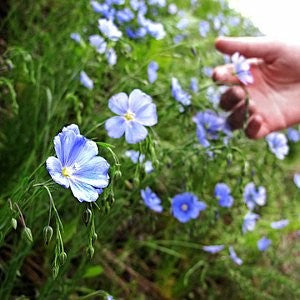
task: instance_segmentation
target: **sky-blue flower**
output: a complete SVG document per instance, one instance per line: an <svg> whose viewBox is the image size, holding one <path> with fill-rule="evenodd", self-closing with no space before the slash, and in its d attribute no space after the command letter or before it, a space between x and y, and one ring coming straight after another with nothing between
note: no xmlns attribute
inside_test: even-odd
<svg viewBox="0 0 300 300"><path fill-rule="evenodd" d="M109 48L105 53L105 54L108 64L112 66L116 64L117 62L117 55L114 49L113 48Z"/></svg>
<svg viewBox="0 0 300 300"><path fill-rule="evenodd" d="M268 144L270 151L275 154L275 156L279 159L283 160L288 153L289 151L289 149L286 136L283 133L273 132L266 136L266 140Z"/></svg>
<svg viewBox="0 0 300 300"><path fill-rule="evenodd" d="M151 61L148 66L147 70L148 76L148 80L150 83L154 83L156 81L157 77L157 72L159 68L158 64L156 63L158 62L152 61Z"/></svg>
<svg viewBox="0 0 300 300"><path fill-rule="evenodd" d="M117 41L122 37L122 33L112 21L112 20L103 19L99 19L98 22L98 27L100 31L104 36L113 41Z"/></svg>
<svg viewBox="0 0 300 300"><path fill-rule="evenodd" d="M80 74L80 80L81 84L87 88L87 89L92 90L94 86L94 83L93 82L89 77L84 71L81 71Z"/></svg>
<svg viewBox="0 0 300 300"><path fill-rule="evenodd" d="M172 95L174 99L180 103L185 106L187 106L191 104L191 95L182 89L182 88L177 78L173 77L172 80L171 85Z"/></svg>
<svg viewBox="0 0 300 300"><path fill-rule="evenodd" d="M276 221L271 223L271 228L276 229L281 229L285 227L289 224L289 220L287 219L281 219L283 220Z"/></svg>
<svg viewBox="0 0 300 300"><path fill-rule="evenodd" d="M78 43L82 42L81 41L81 37L79 33L72 33L69 35L71 36L69 37Z"/></svg>
<svg viewBox="0 0 300 300"><path fill-rule="evenodd" d="M237 52L233 54L231 58L234 68L235 75L236 75L241 82L245 85L252 84L254 81L253 77L251 73L250 66L249 62L245 59L246 58Z"/></svg>
<svg viewBox="0 0 300 300"><path fill-rule="evenodd" d="M172 208L171 206L172 213L176 219L180 221L181 223L185 223L189 221L191 219L196 219L199 215L200 211L202 211L206 209L206 205L203 201L198 201L198 197L191 193L187 192L184 193L180 194L179 194L172 198Z"/></svg>
<svg viewBox="0 0 300 300"><path fill-rule="evenodd" d="M125 134L125 140L130 144L135 144L145 139L148 133L148 132L145 126L154 126L157 122L156 105L152 101L151 97L138 89L134 89L129 96L123 92L115 95L109 99L109 103L108 105L111 111L119 115L112 117L106 121L105 126L109 136L113 138L120 138Z"/></svg>
<svg viewBox="0 0 300 300"><path fill-rule="evenodd" d="M266 251L269 247L271 245L272 241L264 236L259 240L257 242L257 246L260 251Z"/></svg>
<svg viewBox="0 0 300 300"><path fill-rule="evenodd" d="M233 247L231 246L229 246L229 251L230 257L234 263L236 263L238 265L242 265L243 261L242 259L238 257Z"/></svg>
<svg viewBox="0 0 300 300"><path fill-rule="evenodd" d="M159 213L163 211L163 208L161 204L161 199L148 187L147 186L145 190L141 190L141 196L146 206L150 208L152 210Z"/></svg>
<svg viewBox="0 0 300 300"><path fill-rule="evenodd" d="M214 254L219 252L223 250L224 249L224 245L210 245L208 246L203 246L202 249L207 252Z"/></svg>
<svg viewBox="0 0 300 300"><path fill-rule="evenodd" d="M232 206L234 201L233 197L231 195L231 191L229 187L224 183L218 183L215 187L214 193L215 197L219 200L218 203L221 207L226 207L228 208Z"/></svg>
<svg viewBox="0 0 300 300"><path fill-rule="evenodd" d="M89 37L89 41L90 45L94 47L98 53L102 54L105 53L107 45L107 44L104 39L104 38L99 35L95 34L96 35L92 35Z"/></svg>
<svg viewBox="0 0 300 300"><path fill-rule="evenodd" d="M204 20L205 21L200 21L199 24L199 33L201 37L206 37L210 29L210 25L209 22Z"/></svg>
<svg viewBox="0 0 300 300"><path fill-rule="evenodd" d="M178 11L178 9L176 5L177 4L171 3L168 5L168 13L172 15L175 15Z"/></svg>
<svg viewBox="0 0 300 300"><path fill-rule="evenodd" d="M125 152L125 156L129 158L130 158L131 161L135 164L139 162L142 163L145 159L145 155L140 153L139 151L132 150L128 150Z"/></svg>
<svg viewBox="0 0 300 300"><path fill-rule="evenodd" d="M245 202L249 210L253 210L254 209L256 205L262 206L265 205L266 201L266 191L265 187L262 186L256 187L254 183L252 181L245 186L243 195L244 199Z"/></svg>
<svg viewBox="0 0 300 300"><path fill-rule="evenodd" d="M294 182L298 189L299 187L300 189L300 173L295 173L293 179Z"/></svg>
<svg viewBox="0 0 300 300"><path fill-rule="evenodd" d="M199 85L198 80L196 77L192 77L190 83L190 89L193 91L191 92L198 93L199 89Z"/></svg>
<svg viewBox="0 0 300 300"><path fill-rule="evenodd" d="M77 125L73 124L63 128L62 132L57 135L54 139L54 146L57 157L52 156L47 159L46 164L47 169L50 175L55 182L67 188L70 187L73 194L80 202L92 202L96 201L103 188L107 187L109 183L109 178L108 171L110 166L105 159L98 155L98 148L96 143L82 136Z"/></svg>
<svg viewBox="0 0 300 300"><path fill-rule="evenodd" d="M242 226L242 230L244 234L245 233L248 231L253 231L255 229L256 223L258 220L259 219L259 215L250 211L244 216L244 221Z"/></svg>
<svg viewBox="0 0 300 300"><path fill-rule="evenodd" d="M116 12L116 17L119 23L121 24L129 22L134 19L134 14L129 8L125 8L122 10L120 10Z"/></svg>
<svg viewBox="0 0 300 300"><path fill-rule="evenodd" d="M289 140L290 141L294 143L299 142L300 140L300 132L294 128L288 128L287 131L287 136Z"/></svg>

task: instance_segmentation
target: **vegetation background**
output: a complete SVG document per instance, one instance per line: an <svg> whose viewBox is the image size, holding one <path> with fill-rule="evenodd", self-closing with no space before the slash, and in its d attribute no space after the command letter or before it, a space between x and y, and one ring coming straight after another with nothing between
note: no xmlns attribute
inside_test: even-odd
<svg viewBox="0 0 300 300"><path fill-rule="evenodd" d="M164 24L167 36L160 41L150 37L140 40L131 40L125 36L114 46L118 56L118 63L112 67L88 45L88 34L97 33L97 16L88 1L62 0L14 1L1 1L0 40L1 57L0 62L0 299L101 299L110 294L116 299L300 299L299 214L299 192L292 179L294 172L299 171L299 145L291 143L289 155L284 162L278 160L269 152L265 141L248 141L242 132L236 132L227 146L221 139L213 144L214 159L210 159L197 141L195 125L192 120L197 111L213 107L207 96L207 87L214 84L202 69L224 63L224 58L214 50L214 39L221 33L213 27L213 18L222 16L221 22L231 36L256 35L257 31L251 24L231 11L223 1L202 0L194 7L187 1L174 1L190 21L183 41L175 45L173 38L181 32L176 26L181 17L168 14L166 8L158 10L157 19ZM53 138L64 126L73 123L79 124L82 134L101 143L99 153L111 163L111 185L97 202L99 209L92 207L98 239L93 243L94 257L89 256L91 225L85 226L83 219L87 206L77 201L69 191L52 182L45 168L45 159L54 154ZM130 147L124 139L114 140L108 138L102 122L112 115L107 106L107 101L112 95L123 91L129 93L137 87L152 96L157 106L159 121L144 142ZM267 204L258 211L261 217L254 232L241 234L243 218L247 211L243 198L243 188L250 180L267 188ZM192 191L209 206L198 219L185 224L180 223L170 214L170 201L173 196L186 191ZM200 90L192 95L192 104L181 113L170 91L171 77L177 77L184 88L188 89L191 77L198 77ZM231 188L236 202L231 209L219 208L213 194L217 182L226 182ZM163 200L164 211L161 215L151 211L143 204L139 191L149 185ZM213 244L233 245L244 263L239 267L230 260L227 249L215 255L204 252L202 246ZM141 164L133 164L123 153L130 149L138 150L154 163L154 172L146 175ZM147 79L147 66L153 59L159 64L158 80L151 85ZM44 242L43 229L48 223L49 207L53 207L50 224L54 230L54 237L47 246ZM94 81L94 89L90 91L80 84L79 72L84 69ZM265 252L258 251L256 243L263 234L272 239L272 246ZM200 37L198 27L199 20L210 20L211 29L206 38ZM270 228L270 222L284 218L289 219L289 226L279 231ZM79 32L85 42L80 45L70 38L71 32ZM233 16L240 19L234 26L230 21ZM68 257L61 257L61 248L62 244ZM49 200L49 192L53 199L58 214ZM122 176L116 176L119 162Z"/></svg>

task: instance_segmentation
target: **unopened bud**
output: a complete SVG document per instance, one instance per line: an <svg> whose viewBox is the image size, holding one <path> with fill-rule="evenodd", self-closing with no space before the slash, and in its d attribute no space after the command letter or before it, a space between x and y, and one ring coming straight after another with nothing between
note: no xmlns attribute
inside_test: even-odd
<svg viewBox="0 0 300 300"><path fill-rule="evenodd" d="M115 177L120 178L122 177L122 174L120 170L116 170L115 175Z"/></svg>
<svg viewBox="0 0 300 300"><path fill-rule="evenodd" d="M17 220L14 218L11 219L11 224L14 229L16 230L17 228Z"/></svg>
<svg viewBox="0 0 300 300"><path fill-rule="evenodd" d="M61 254L60 252L59 259L59 260L62 266L66 261L67 259L67 255L66 252L62 252Z"/></svg>
<svg viewBox="0 0 300 300"><path fill-rule="evenodd" d="M49 226L44 227L43 232L45 244L48 245L51 240L53 235L53 231L52 227L48 225Z"/></svg>
<svg viewBox="0 0 300 300"><path fill-rule="evenodd" d="M87 208L84 213L83 218L85 225L87 226L90 221L92 216L92 212L91 210Z"/></svg>
<svg viewBox="0 0 300 300"><path fill-rule="evenodd" d="M31 230L29 227L25 227L24 230L25 237L26 237L28 241L32 243L33 242L33 238Z"/></svg>
<svg viewBox="0 0 300 300"><path fill-rule="evenodd" d="M95 247L89 246L87 250L88 254L90 257L91 259L93 256L95 251L94 248Z"/></svg>
<svg viewBox="0 0 300 300"><path fill-rule="evenodd" d="M98 236L95 232L93 235L93 242L95 242L97 240Z"/></svg>

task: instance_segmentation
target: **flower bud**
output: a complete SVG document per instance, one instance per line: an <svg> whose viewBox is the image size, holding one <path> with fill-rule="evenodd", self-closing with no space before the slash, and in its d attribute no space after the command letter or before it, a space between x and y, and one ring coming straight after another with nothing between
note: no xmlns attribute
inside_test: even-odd
<svg viewBox="0 0 300 300"><path fill-rule="evenodd" d="M95 232L93 235L93 242L95 242L97 240L98 236Z"/></svg>
<svg viewBox="0 0 300 300"><path fill-rule="evenodd" d="M17 220L14 218L11 219L11 224L14 229L16 230L17 228Z"/></svg>
<svg viewBox="0 0 300 300"><path fill-rule="evenodd" d="M122 174L120 170L116 170L115 175L115 177L120 178L122 177Z"/></svg>
<svg viewBox="0 0 300 300"><path fill-rule="evenodd" d="M66 262L67 258L67 256L66 252L62 252L61 254L60 252L59 259L61 265L62 265Z"/></svg>
<svg viewBox="0 0 300 300"><path fill-rule="evenodd" d="M49 226L44 227L43 233L44 237L45 244L48 245L51 240L53 235L53 231L52 227L48 225Z"/></svg>
<svg viewBox="0 0 300 300"><path fill-rule="evenodd" d="M90 257L91 259L93 256L95 251L94 248L95 247L89 246L87 250L88 254Z"/></svg>
<svg viewBox="0 0 300 300"><path fill-rule="evenodd" d="M25 237L26 237L28 241L32 243L33 242L33 238L31 230L29 227L25 227L24 230Z"/></svg>

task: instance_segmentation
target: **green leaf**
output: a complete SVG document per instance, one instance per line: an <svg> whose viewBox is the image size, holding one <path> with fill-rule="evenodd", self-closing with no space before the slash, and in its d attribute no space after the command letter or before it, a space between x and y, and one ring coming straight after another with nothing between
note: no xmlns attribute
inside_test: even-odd
<svg viewBox="0 0 300 300"><path fill-rule="evenodd" d="M103 274L103 268L99 265L97 266L92 266L88 268L87 269L84 275L83 274L83 278L92 278L97 276L101 274L102 272Z"/></svg>

